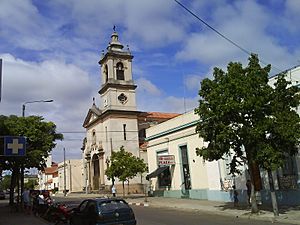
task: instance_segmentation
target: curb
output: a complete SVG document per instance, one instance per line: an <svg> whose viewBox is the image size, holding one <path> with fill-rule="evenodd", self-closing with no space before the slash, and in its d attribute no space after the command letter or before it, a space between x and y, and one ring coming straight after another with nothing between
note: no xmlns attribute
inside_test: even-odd
<svg viewBox="0 0 300 225"><path fill-rule="evenodd" d="M147 203L140 203L130 202L127 204L131 205L140 206L147 207L150 205Z"/></svg>

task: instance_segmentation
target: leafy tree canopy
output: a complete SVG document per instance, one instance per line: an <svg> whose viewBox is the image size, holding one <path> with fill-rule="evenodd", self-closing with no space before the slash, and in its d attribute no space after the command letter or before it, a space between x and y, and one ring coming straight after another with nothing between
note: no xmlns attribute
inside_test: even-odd
<svg viewBox="0 0 300 225"><path fill-rule="evenodd" d="M272 66L261 67L257 56L253 54L249 59L247 67L243 68L240 63L229 63L226 72L218 68L214 68L213 79L204 79L201 83L199 106L194 112L201 117L195 131L203 138L207 145L196 150L197 155L201 156L206 160L211 161L221 159L225 156L231 156L230 173L234 174L239 172L239 165L254 162L269 171L282 166L286 157L297 153L297 148L300 138L300 119L296 109L299 105L299 88L286 81L284 73L279 75L274 85L269 84L269 73Z"/></svg>
<svg viewBox="0 0 300 225"><path fill-rule="evenodd" d="M112 179L116 177L117 178L121 181L123 182L133 178L139 173L143 173L145 172L147 167L143 160L133 155L132 153L125 151L124 147L122 146L119 151L116 151L112 152L112 155L110 159L112 161L108 169L107 167L106 174L107 176Z"/></svg>
<svg viewBox="0 0 300 225"><path fill-rule="evenodd" d="M4 175L0 181L0 190L6 190L10 188L11 177L10 175L6 175L5 177Z"/></svg>
<svg viewBox="0 0 300 225"><path fill-rule="evenodd" d="M8 117L1 115L0 118L0 136L25 136L27 144L26 147L26 156L23 158L15 158L9 157L1 158L2 162L1 163L3 169L10 170L21 162L25 165L26 168L35 167L40 169L44 167L45 161L51 151L55 146L55 140L63 140L63 135L56 132L56 125L52 122L45 122L43 118L39 116L19 117L12 115Z"/></svg>

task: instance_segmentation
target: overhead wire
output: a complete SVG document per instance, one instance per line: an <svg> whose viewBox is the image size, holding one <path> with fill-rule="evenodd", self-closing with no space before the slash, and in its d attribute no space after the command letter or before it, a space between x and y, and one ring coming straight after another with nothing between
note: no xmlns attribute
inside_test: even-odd
<svg viewBox="0 0 300 225"><path fill-rule="evenodd" d="M88 132L86 131L57 131L57 133L73 134L82 134L80 133L84 134ZM112 130L110 131L95 131L95 133L113 133L118 132L122 133L125 131ZM126 134L128 132L139 132L136 130L126 130Z"/></svg>
<svg viewBox="0 0 300 225"><path fill-rule="evenodd" d="M178 0L174 0L176 3L184 9L190 14L202 23L212 30L220 36L229 42L233 45L235 46L248 55L251 55L251 52L247 50L229 38L224 35L220 32L205 21L202 19L188 8L183 4L179 1ZM273 68L279 71L279 72L283 71L283 70L276 67L277 66L272 66L272 68ZM264 60L260 59L260 62L264 64L264 65L268 65L270 63L266 63Z"/></svg>

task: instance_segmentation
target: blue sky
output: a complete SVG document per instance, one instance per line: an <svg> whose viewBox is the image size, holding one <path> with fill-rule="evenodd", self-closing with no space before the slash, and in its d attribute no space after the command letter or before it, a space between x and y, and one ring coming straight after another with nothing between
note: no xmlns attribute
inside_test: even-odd
<svg viewBox="0 0 300 225"><path fill-rule="evenodd" d="M27 104L26 115L41 115L57 124L57 131L74 131L85 132L81 125L92 102L92 98L96 96L96 103L100 106L98 91L100 87L100 68L98 63L102 50L106 49L114 24L124 47L128 44L134 56L133 67L133 75L137 86L137 98L138 110L147 111L178 112L182 113L196 107L201 80L206 77L211 77L213 67L225 68L229 61L239 61L245 64L248 57L245 53L226 41L186 12L173 0L126 0L53 0L49 1L31 0L0 0L0 56L3 60L3 80L2 101L0 105L1 114L8 115L12 114L21 115L21 106L26 101L46 99L53 99L54 103L43 103ZM300 0L268 0L264 1L246 0L241 1L217 0L181 1L201 18L230 39L249 51L257 53L262 60L274 66L271 75L300 64L300 25ZM54 161L62 160L62 148L66 146L68 158L80 158L80 149L84 133L65 133L65 140L59 143L53 153Z"/></svg>

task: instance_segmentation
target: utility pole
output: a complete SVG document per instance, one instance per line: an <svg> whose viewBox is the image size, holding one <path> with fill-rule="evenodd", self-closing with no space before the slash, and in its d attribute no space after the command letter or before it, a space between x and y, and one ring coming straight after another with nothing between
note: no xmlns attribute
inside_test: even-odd
<svg viewBox="0 0 300 225"><path fill-rule="evenodd" d="M66 166L65 155L66 157L65 152L65 148L63 148L63 152L64 166L64 195L65 197L67 193L66 192Z"/></svg>
<svg viewBox="0 0 300 225"><path fill-rule="evenodd" d="M2 60L0 57L0 101L1 103L2 93Z"/></svg>
<svg viewBox="0 0 300 225"><path fill-rule="evenodd" d="M84 162L85 177L85 181L84 179L85 185L85 193L88 194L88 176L87 165L87 161Z"/></svg>

